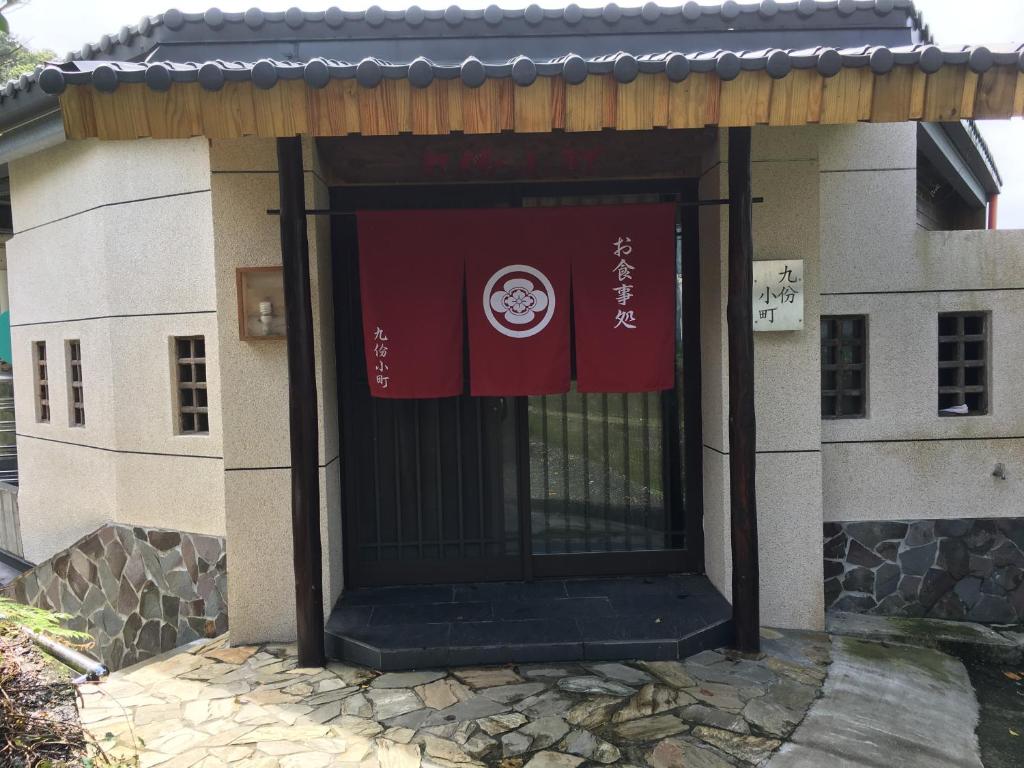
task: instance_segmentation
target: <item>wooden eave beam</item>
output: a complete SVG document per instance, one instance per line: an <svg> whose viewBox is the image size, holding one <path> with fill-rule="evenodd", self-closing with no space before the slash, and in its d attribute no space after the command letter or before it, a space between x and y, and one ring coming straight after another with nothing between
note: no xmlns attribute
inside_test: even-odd
<svg viewBox="0 0 1024 768"><path fill-rule="evenodd" d="M353 80L332 80L322 89L309 88L303 80L282 81L266 91L248 82L228 82L220 91L204 91L198 83L173 84L167 92L152 91L145 84L122 84L112 93L102 93L87 85L69 85L60 98L66 134L71 139L185 138L202 135L212 138L284 137L302 133L318 136L444 135L455 132L469 134L573 132L603 130L642 131L660 128L745 127L759 125L788 126L866 122L943 121L1024 116L1024 74L1015 66L996 66L979 77L965 65L948 65L929 75L914 66L898 66L884 75L874 75L869 68L848 68L827 79L813 70L795 70L776 80L763 71L743 71L735 80L723 81L713 74L694 73L681 82L671 82L664 74L641 74L631 83L619 83L610 76L593 75L577 86L558 78L541 77L525 88L508 80L492 79L473 89L456 80L437 80L420 90L405 80L385 80L374 88L363 88Z"/></svg>

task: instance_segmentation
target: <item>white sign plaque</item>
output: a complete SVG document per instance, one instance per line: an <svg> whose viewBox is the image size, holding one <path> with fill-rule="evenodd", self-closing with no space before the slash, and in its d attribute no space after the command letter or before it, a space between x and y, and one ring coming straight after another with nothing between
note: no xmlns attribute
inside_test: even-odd
<svg viewBox="0 0 1024 768"><path fill-rule="evenodd" d="M753 327L755 331L790 331L803 329L804 297L803 260L782 260L778 261L753 261Z"/></svg>

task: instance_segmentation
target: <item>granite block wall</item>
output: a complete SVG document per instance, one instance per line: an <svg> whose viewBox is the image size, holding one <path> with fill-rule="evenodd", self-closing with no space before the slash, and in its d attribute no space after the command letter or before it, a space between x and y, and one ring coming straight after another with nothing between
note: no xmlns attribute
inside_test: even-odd
<svg viewBox="0 0 1024 768"><path fill-rule="evenodd" d="M832 610L909 617L922 617L1006 624L1024 622L1024 518L960 519L826 523L824 527L824 581L826 607Z"/></svg>
<svg viewBox="0 0 1024 768"><path fill-rule="evenodd" d="M91 633L96 645L87 651L114 671L201 637L212 637L227 631L228 621L225 539L216 536L107 524L35 567L3 589L18 601L71 615L68 626Z"/></svg>

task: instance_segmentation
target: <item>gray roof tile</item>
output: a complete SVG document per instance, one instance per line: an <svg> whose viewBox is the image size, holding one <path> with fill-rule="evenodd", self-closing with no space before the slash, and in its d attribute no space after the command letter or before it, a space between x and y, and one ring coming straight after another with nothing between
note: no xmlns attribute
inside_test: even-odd
<svg viewBox="0 0 1024 768"><path fill-rule="evenodd" d="M253 8L243 12L225 12L215 7L203 12L186 13L174 8L154 16L145 16L136 26L125 26L115 35L105 35L95 44L85 44L81 51L68 54L67 59L87 59L105 57L128 59L136 56L137 37L150 38L163 27L173 32L233 32L234 28L261 29L268 24L293 30L322 26L334 30L345 27L346 33L354 36L385 37L416 31L426 22L432 23L433 34L443 34L444 26L456 31L466 22L473 23L473 32L479 34L482 28L491 27L491 34L523 34L523 21L531 33L558 34L571 31L577 34L604 33L624 22L632 29L638 25L671 24L680 29L727 29L738 21L757 26L780 15L794 25L823 24L814 17L835 11L840 18L871 10L877 19L899 13L893 24L909 17L918 28L920 16L911 0L762 0L755 2L728 0L718 4L704 4L687 0L678 5L662 6L650 1L640 6L622 7L613 2L601 7L581 8L573 2L563 8L543 9L534 4L523 8L502 8L494 4L482 9L464 9L455 4L443 9L424 10L414 5L405 10L384 10L375 4L364 10L346 11L333 6L324 11L303 11L295 6L285 11L272 12Z"/></svg>
<svg viewBox="0 0 1024 768"><path fill-rule="evenodd" d="M396 63L369 57L357 62L318 58L305 62L288 62L265 59L253 63L220 61L197 63L161 62L70 62L47 66L39 76L40 89L49 94L60 94L67 85L92 85L102 91L114 91L120 83L145 83L156 90L165 90L172 82L199 82L204 89L218 91L227 80L251 80L257 87L266 89L285 79L304 79L311 87L322 88L332 79L355 79L364 87L375 87L381 80L408 78L414 87L426 87L435 79L461 79L468 87L477 87L489 78L511 78L520 85L530 84L536 76L561 76L571 83L580 83L590 75L611 73L618 82L628 83L640 73L665 73L675 81L685 79L690 72L714 72L724 80L734 79L743 71L766 71L774 78L782 78L793 69L814 69L829 78L844 68L869 67L877 74L884 74L897 65L912 65L932 73L944 64L966 64L975 72L982 73L996 65L1016 65L1024 72L1024 46L995 52L983 47L941 48L930 44L896 47L867 46L837 50L825 47L800 50L771 49L751 51L668 52L636 56L628 52L585 58L572 53L552 59L534 61L523 56L507 61L484 61L471 56L456 64L436 63L421 56L409 63Z"/></svg>
<svg viewBox="0 0 1024 768"><path fill-rule="evenodd" d="M845 28L859 14L855 27L876 24L905 30L909 18L913 28L921 27L912 0L762 0L753 3L731 0L709 5L689 0L665 7L654 2L624 8L612 2L602 7L581 8L573 2L562 8L543 9L534 4L523 8L502 8L494 4L482 9L464 9L454 4L445 9L425 10L416 6L394 11L372 6L364 10L350 11L332 7L322 11L304 11L296 7L274 13L253 8L243 12L226 12L216 8L189 14L173 8L159 15L143 17L137 25L124 27L67 55L65 61L84 62L106 60L113 62L175 59L159 46L197 47L284 40L299 41L338 40L339 31L348 40L461 37L484 38L553 37L607 35L720 32L736 29L792 31ZM36 100L35 86L42 68L0 89L0 123L6 123L5 115L24 92ZM284 51L226 54L254 61L261 57L281 58ZM523 78L531 68L524 62L517 68ZM468 59L461 53L445 63L451 64ZM504 63L492 61L486 76L494 76L493 68ZM420 53L438 59L437 51L425 50ZM653 50L648 43L646 50L632 50L636 56ZM736 68L726 56L725 71ZM338 51L312 52L336 57ZM315 56L300 54L294 59L309 60ZM630 65L624 62L619 70L627 74ZM212 56L192 56L203 62ZM781 66L778 56L770 69ZM566 55L569 50L559 50L553 55ZM673 71L683 66L678 58ZM474 52L487 66L486 57ZM552 58L533 56L538 61ZM828 40L813 40L820 45Z"/></svg>
<svg viewBox="0 0 1024 768"><path fill-rule="evenodd" d="M10 125L52 107L52 95L69 83L91 82L99 88L114 89L122 82L143 82L160 91L174 82L195 82L214 90L231 80L252 80L258 87L271 87L277 80L303 77L312 87L323 87L332 78L354 78L369 87L383 79L408 78L415 87L425 87L434 79L461 78L471 86L490 78L507 77L526 85L539 76L561 76L578 83L590 74L611 73L624 83L642 72L665 72L672 80L683 80L689 73L714 71L727 80L746 70L764 70L779 78L794 68L813 68L830 77L843 67L866 66L883 73L896 64L915 63L928 73L945 63L966 62L976 71L1022 59L1020 50L992 55L987 49L939 49L933 46L904 46L903 42L926 43L931 41L911 0L728 0L711 6L688 0L675 5L644 4L625 8L613 3L598 8L581 8L573 2L563 8L463 8L384 10L377 5L356 12L341 9L225 12L215 8L191 14L175 9L147 17L69 55L64 62L36 70L0 88L0 127ZM852 40L876 45L850 48Z"/></svg>

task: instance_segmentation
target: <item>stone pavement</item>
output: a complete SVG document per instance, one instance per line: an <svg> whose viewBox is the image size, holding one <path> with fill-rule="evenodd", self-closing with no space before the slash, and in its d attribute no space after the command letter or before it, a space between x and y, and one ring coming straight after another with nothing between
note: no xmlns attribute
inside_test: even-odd
<svg viewBox="0 0 1024 768"><path fill-rule="evenodd" d="M723 768L764 765L798 725L820 692L830 658L830 641L825 634L763 630L765 657L757 661L735 660L720 652L706 651L685 661L524 665L378 674L367 669L332 662L326 670L298 668L294 646L228 647L226 635L212 641L199 641L146 663L117 672L104 682L82 688L81 719L111 757L138 758L140 767L183 768L319 768L332 765L359 768L587 768L608 765L653 768Z"/></svg>
<svg viewBox="0 0 1024 768"><path fill-rule="evenodd" d="M998 631L992 627L974 623L922 618L889 617L838 612L830 612L827 617L827 626L829 634L853 637L870 641L937 649L961 658L1015 665L1024 664L1024 632L1007 627Z"/></svg>
<svg viewBox="0 0 1024 768"><path fill-rule="evenodd" d="M860 768L897 765L901 768L982 768L976 732L980 710L968 674L959 660L937 650L833 636L833 660L822 697L816 701L789 741L770 761L769 768Z"/></svg>

